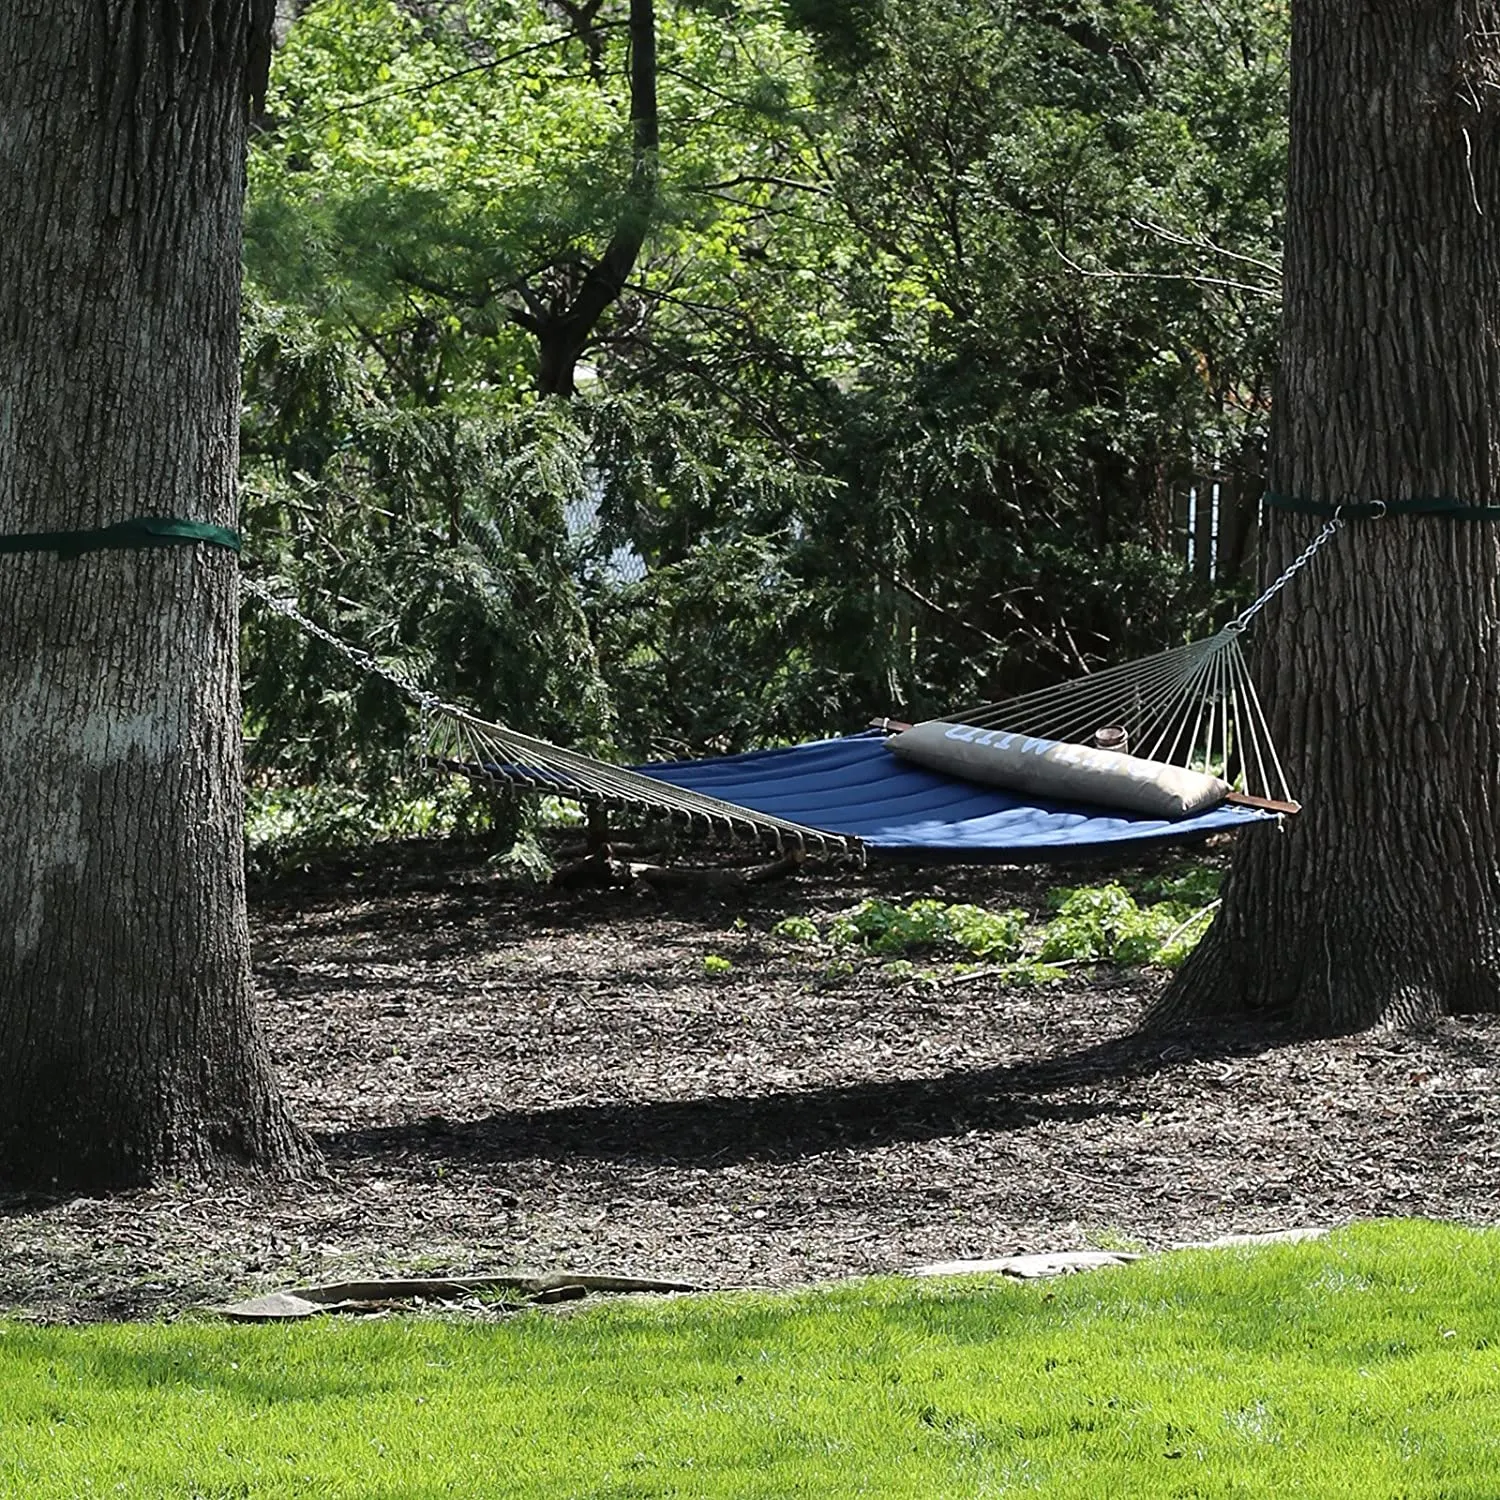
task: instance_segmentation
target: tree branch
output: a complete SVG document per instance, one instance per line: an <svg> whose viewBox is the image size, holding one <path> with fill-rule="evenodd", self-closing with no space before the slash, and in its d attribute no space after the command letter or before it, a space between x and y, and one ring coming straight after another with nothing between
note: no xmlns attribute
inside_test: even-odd
<svg viewBox="0 0 1500 1500"><path fill-rule="evenodd" d="M769 174L742 173L716 182L696 184L687 190L697 193L710 194L740 186L762 185L787 188L829 198L833 196L832 190L825 185Z"/></svg>
<svg viewBox="0 0 1500 1500"><path fill-rule="evenodd" d="M1073 261L1054 242L1051 247L1060 260L1075 273L1093 279L1119 281L1130 280L1179 282L1241 291L1272 300L1280 300L1281 289L1189 272L1173 273L1136 272L1112 270L1093 270Z"/></svg>
<svg viewBox="0 0 1500 1500"><path fill-rule="evenodd" d="M1129 222L1135 227L1160 238L1166 242L1190 248L1209 251L1220 256L1266 271L1279 279L1282 273L1280 264L1229 250L1204 237L1192 238L1142 219L1132 218Z"/></svg>
<svg viewBox="0 0 1500 1500"><path fill-rule="evenodd" d="M630 53L630 118L632 130L632 168L625 207L605 251L586 274L575 297L560 318L550 319L543 332L539 384L544 393L568 396L573 392L573 367L603 313L622 293L647 235L656 201L659 141L656 42L653 0L631 0L629 21Z"/></svg>

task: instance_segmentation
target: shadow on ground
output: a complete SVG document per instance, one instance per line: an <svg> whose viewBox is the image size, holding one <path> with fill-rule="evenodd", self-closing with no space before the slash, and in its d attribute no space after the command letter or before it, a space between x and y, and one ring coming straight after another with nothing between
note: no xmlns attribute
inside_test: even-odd
<svg viewBox="0 0 1500 1500"><path fill-rule="evenodd" d="M1052 1058L921 1078L841 1084L779 1092L507 1111L460 1123L440 1116L416 1122L323 1134L318 1143L334 1160L395 1154L408 1159L492 1164L537 1157L633 1160L644 1165L709 1167L758 1161L785 1163L835 1150L864 1149L986 1132L1022 1130L1044 1122L1080 1122L1135 1109L1134 1092L1122 1087L1176 1065L1252 1057L1296 1040L1291 1034L1270 1033L1263 1027L1227 1035L1222 1027L1213 1033L1184 1034L1172 1040L1130 1034Z"/></svg>

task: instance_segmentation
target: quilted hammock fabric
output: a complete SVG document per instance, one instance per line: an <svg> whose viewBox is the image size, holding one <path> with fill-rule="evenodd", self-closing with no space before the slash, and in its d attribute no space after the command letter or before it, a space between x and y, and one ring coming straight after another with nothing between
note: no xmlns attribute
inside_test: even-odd
<svg viewBox="0 0 1500 1500"><path fill-rule="evenodd" d="M636 767L645 775L774 816L833 833L858 836L872 849L890 856L982 862L1082 854L1094 848L1188 842L1277 816L1263 810L1225 805L1194 816L1172 820L1032 798L942 775L900 760L887 749L885 735L875 732L732 756Z"/></svg>

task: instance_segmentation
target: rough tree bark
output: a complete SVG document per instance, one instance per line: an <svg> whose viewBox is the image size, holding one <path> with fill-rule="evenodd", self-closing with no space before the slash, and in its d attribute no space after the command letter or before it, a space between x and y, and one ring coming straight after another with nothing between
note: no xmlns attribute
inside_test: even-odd
<svg viewBox="0 0 1500 1500"><path fill-rule="evenodd" d="M1254 831L1237 853L1219 919L1153 1015L1157 1026L1186 1015L1279 1010L1319 1033L1424 1021L1444 1012L1500 1009L1500 588L1500 527L1490 521L1397 516L1353 521L1261 619L1258 660L1276 734L1305 809L1282 833ZM1295 0L1285 319L1269 481L1272 493L1330 502L1456 497L1474 505L1500 504L1500 5L1494 0ZM1319 522L1273 511L1268 564L1273 575L1310 538Z"/></svg>
<svg viewBox="0 0 1500 1500"><path fill-rule="evenodd" d="M303 1159L306 1143L286 1117L251 1011L241 836L236 559L225 549L197 546L63 557L0 553L0 1174L0 1182L115 1187L163 1174L215 1172L230 1161L283 1169ZM259 0L14 0L0 9L0 533L88 529L139 515L171 515L232 527L236 513L240 229L249 94L268 53L271 6Z"/></svg>

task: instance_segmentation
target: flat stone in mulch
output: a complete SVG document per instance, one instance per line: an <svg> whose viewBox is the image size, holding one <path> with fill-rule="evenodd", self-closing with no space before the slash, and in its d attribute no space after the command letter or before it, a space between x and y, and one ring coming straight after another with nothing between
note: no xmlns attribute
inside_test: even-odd
<svg viewBox="0 0 1500 1500"><path fill-rule="evenodd" d="M428 1306L450 1309L460 1307L480 1312L513 1311L579 1299L596 1294L681 1294L698 1290L692 1283L649 1278L561 1272L546 1276L489 1275L392 1278L350 1282L264 1293L204 1311L237 1322L264 1322L298 1320L326 1313L374 1313Z"/></svg>
<svg viewBox="0 0 1500 1500"><path fill-rule="evenodd" d="M1496 1017L1453 1018L1422 1034L1308 1041L1262 1026L1206 1026L1163 1041L1133 1031L1162 978L1148 971L1081 970L1059 986L1007 989L993 973L933 986L869 960L798 947L771 932L783 915L829 915L870 894L1041 906L1047 887L1102 877L1097 870L911 869L836 872L714 897L689 890L516 890L474 858L315 875L260 895L253 912L262 1020L294 1110L323 1147L327 1176L298 1184L169 1185L115 1197L0 1200L0 1313L39 1318L149 1317L289 1287L396 1277L608 1272L719 1287L780 1286L931 1264L1087 1249L1127 1253L1245 1234L1404 1214L1490 1223L1500 1217Z"/></svg>
<svg viewBox="0 0 1500 1500"><path fill-rule="evenodd" d="M1094 1250L1074 1250L1036 1254L1020 1254L991 1259L946 1261L917 1267L912 1274L922 1277L945 1277L971 1275L998 1275L1018 1280L1048 1279L1080 1272L1128 1264L1145 1258L1141 1252ZM1244 1248L1280 1243L1294 1243L1322 1237L1329 1231L1327 1227L1303 1226L1297 1228L1221 1236L1213 1240L1173 1247L1179 1249L1214 1249L1236 1247Z"/></svg>

